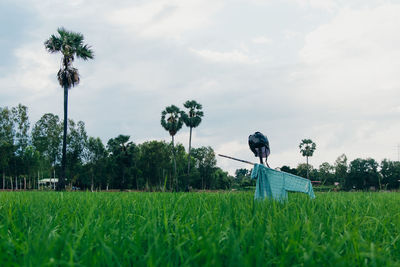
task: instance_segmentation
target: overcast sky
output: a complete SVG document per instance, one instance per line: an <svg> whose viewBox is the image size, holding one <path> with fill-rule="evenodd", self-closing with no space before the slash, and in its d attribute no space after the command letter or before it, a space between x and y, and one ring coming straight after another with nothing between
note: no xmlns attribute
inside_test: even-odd
<svg viewBox="0 0 400 267"><path fill-rule="evenodd" d="M302 139L309 138L316 142L318 148L309 162L315 167L326 161L332 164L339 155L345 153L350 159L371 157L379 161L385 158L398 161L398 146L400 137L400 2L379 0L230 0L114 0L0 0L0 106L12 107L21 103L28 106L32 126L44 113L63 114L63 92L56 79L62 55L46 53L43 43L62 26L71 31L81 32L96 54L93 61L75 60L74 65L81 73L81 83L69 92L69 118L84 121L89 135L102 138L104 143L120 134L130 135L135 144L154 139L170 141L170 136L160 125L161 110L172 104L182 107L185 101L194 99L202 104L205 116L199 127L194 130L193 147L211 146L219 153L257 162L248 147L247 141L248 135L261 130L269 139L271 148L270 167L286 165L294 167L305 160L299 152L298 146ZM217 165L233 173L236 168L250 167L241 163L219 158ZM188 128L183 128L176 136L177 141L188 147Z"/></svg>

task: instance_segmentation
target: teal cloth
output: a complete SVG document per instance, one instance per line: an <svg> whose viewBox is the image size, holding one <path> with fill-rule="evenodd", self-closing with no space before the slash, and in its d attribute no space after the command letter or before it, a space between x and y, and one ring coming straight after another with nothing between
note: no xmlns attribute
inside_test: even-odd
<svg viewBox="0 0 400 267"><path fill-rule="evenodd" d="M257 179L255 195L255 199L263 199L267 197L270 199L280 200L278 201L286 200L288 196L287 192L289 191L302 192L308 194L311 198L315 198L311 182L310 180L291 174L279 171L272 169L260 164L255 164L251 174L251 178Z"/></svg>

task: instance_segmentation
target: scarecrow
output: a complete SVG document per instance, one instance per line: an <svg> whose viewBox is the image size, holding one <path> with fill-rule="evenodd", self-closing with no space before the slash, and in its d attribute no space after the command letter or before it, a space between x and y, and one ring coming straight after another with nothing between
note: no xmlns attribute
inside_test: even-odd
<svg viewBox="0 0 400 267"><path fill-rule="evenodd" d="M250 149L254 154L260 160L260 164L256 164L251 162L219 154L220 156L246 163L254 165L250 178L257 179L256 188L254 199L263 199L267 198L282 201L287 200L289 191L296 192L302 192L308 194L311 198L315 198L311 182L310 180L291 174L270 168L267 162L268 157L270 154L270 148L268 138L260 132L256 132L248 137L248 142ZM265 166L263 161L265 157Z"/></svg>

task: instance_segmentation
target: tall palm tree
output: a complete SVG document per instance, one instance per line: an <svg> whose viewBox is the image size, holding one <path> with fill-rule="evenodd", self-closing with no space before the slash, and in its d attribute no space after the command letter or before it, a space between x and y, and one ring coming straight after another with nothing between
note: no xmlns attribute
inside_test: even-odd
<svg viewBox="0 0 400 267"><path fill-rule="evenodd" d="M190 101L186 101L183 106L188 109L187 113L182 113L182 119L186 126L190 128L189 146L188 159L188 176L190 172L190 163L191 147L192 133L192 129L198 127L201 122L202 119L200 118L204 116L204 113L200 110L202 110L202 105L198 103L194 100Z"/></svg>
<svg viewBox="0 0 400 267"><path fill-rule="evenodd" d="M308 157L311 157L316 149L316 144L310 139L303 139L299 146L300 150L300 153L302 153L302 155L306 157L307 169L307 179L309 179L309 170Z"/></svg>
<svg viewBox="0 0 400 267"><path fill-rule="evenodd" d="M49 39L44 42L45 47L48 52L53 53L61 52L62 58L60 69L57 74L57 76L59 83L64 89L64 120L62 158L62 169L57 186L57 190L64 190L65 188L66 151L66 144L68 116L68 90L74 86L78 85L80 80L78 70L71 65L76 57L84 60L93 59L94 55L92 49L87 45L83 43L84 39L83 34L68 31L62 27L57 30L59 36L52 35Z"/></svg>
<svg viewBox="0 0 400 267"><path fill-rule="evenodd" d="M163 128L169 132L172 138L172 149L174 165L174 170L175 184L177 190L177 179L176 164L176 160L174 144L174 137L177 132L181 129L183 124L182 119L181 117L182 113L179 109L179 108L174 105L172 105L167 107L166 108L163 112L162 110L161 119L161 124Z"/></svg>

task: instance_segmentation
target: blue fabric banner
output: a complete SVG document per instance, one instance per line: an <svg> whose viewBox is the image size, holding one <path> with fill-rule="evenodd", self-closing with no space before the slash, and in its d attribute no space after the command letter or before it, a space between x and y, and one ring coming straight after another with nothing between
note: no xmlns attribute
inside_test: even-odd
<svg viewBox="0 0 400 267"><path fill-rule="evenodd" d="M310 180L291 174L279 171L272 169L260 164L255 164L251 176L253 179L257 179L255 195L255 199L263 199L267 198L282 201L287 199L288 196L287 191L302 192L308 194L311 198L315 198L311 182Z"/></svg>

